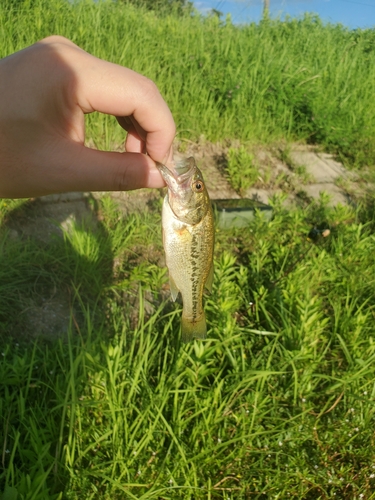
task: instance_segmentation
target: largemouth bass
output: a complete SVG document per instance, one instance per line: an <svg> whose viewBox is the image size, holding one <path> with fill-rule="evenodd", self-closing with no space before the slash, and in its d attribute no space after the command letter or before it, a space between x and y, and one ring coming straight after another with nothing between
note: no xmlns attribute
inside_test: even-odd
<svg viewBox="0 0 375 500"><path fill-rule="evenodd" d="M211 292L213 277L214 219L210 200L200 171L196 165L194 158L191 157L178 163L174 173L161 163L156 164L168 187L168 192L164 200L162 214L163 242L169 274L171 295L174 302L180 292L182 297L183 309L181 322L182 340L186 343L194 338L204 338L206 334L206 320L203 308L203 296L204 288Z"/></svg>

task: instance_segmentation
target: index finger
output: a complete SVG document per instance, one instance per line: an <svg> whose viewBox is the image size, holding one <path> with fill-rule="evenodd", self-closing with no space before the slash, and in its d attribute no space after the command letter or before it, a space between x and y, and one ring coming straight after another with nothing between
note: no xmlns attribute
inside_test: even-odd
<svg viewBox="0 0 375 500"><path fill-rule="evenodd" d="M84 61L87 65L87 69L80 74L79 85L78 102L84 112L96 111L117 116L132 116L139 126L146 134L145 139L146 151L154 161L162 162L166 160L172 145L176 130L175 124L170 110L160 93L156 85L149 79L127 68L111 63L97 59L85 53L88 59Z"/></svg>

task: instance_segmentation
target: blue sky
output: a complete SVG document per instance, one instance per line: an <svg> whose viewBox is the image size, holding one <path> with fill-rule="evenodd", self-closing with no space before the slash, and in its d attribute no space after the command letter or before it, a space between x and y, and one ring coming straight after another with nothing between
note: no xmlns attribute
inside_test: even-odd
<svg viewBox="0 0 375 500"><path fill-rule="evenodd" d="M272 17L282 16L288 14L293 17L301 16L305 12L318 13L322 20L336 23L340 23L351 28L362 28L375 27L375 0L270 0L270 12ZM252 21L259 21L262 14L262 0L202 0L193 2L198 9L203 12L209 12L212 7L226 14L231 13L233 22L238 23Z"/></svg>

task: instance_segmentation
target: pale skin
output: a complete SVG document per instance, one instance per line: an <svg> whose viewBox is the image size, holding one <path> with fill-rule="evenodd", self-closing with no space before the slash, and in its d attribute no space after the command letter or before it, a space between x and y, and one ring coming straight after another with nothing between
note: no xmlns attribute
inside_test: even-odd
<svg viewBox="0 0 375 500"><path fill-rule="evenodd" d="M101 191L128 190L146 187L161 187L165 184L154 162L172 163L172 144L175 134L175 125L170 111L154 83L145 77L127 68L101 60L89 54L65 38L53 35L0 61L0 198L34 197L54 193L73 191ZM98 151L85 146L84 115L95 111L115 116L118 122L127 132L124 153Z"/></svg>

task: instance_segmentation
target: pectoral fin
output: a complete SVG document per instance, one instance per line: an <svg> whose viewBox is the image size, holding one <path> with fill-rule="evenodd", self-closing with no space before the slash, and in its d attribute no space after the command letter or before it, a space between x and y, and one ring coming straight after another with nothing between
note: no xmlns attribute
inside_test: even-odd
<svg viewBox="0 0 375 500"><path fill-rule="evenodd" d="M177 298L179 291L179 290L176 285L170 273L169 278L170 288L172 300L175 301Z"/></svg>
<svg viewBox="0 0 375 500"><path fill-rule="evenodd" d="M210 269L205 285L205 288L209 291L207 292L211 293L212 289L213 280L214 272L213 264L212 262Z"/></svg>

